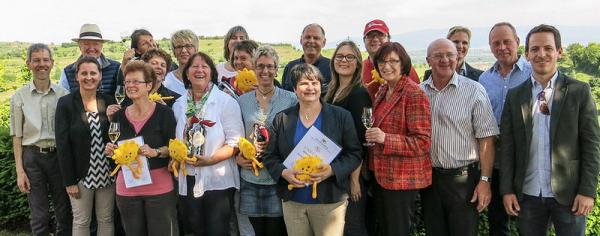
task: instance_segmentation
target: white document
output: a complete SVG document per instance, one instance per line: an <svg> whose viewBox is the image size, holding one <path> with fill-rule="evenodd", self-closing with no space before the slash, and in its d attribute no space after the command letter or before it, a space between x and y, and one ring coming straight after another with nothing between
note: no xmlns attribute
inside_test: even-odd
<svg viewBox="0 0 600 236"><path fill-rule="evenodd" d="M152 184L152 180L150 174L147 158L143 155L139 155L139 159L142 164L141 168L142 172L137 179L133 176L132 170L128 167L124 165L121 166L122 172L124 179L126 188L130 188L140 186ZM135 141L140 147L144 145L143 137L139 136L129 140ZM132 168L137 168L138 164L136 160L131 164ZM117 143L120 144L128 140L122 140Z"/></svg>
<svg viewBox="0 0 600 236"><path fill-rule="evenodd" d="M309 129L305 135L295 147L285 160L283 164L288 168L292 168L296 160L304 156L309 155L314 155L319 156L322 160L322 162L328 164L332 162L337 155L341 152L341 148L334 142L313 126Z"/></svg>

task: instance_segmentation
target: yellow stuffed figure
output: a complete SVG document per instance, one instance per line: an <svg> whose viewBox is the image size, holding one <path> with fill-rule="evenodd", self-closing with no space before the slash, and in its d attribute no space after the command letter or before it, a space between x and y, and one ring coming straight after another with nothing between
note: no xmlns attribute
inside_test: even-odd
<svg viewBox="0 0 600 236"><path fill-rule="evenodd" d="M255 176L259 176L259 168L264 168L263 163L259 162L256 158L256 149L254 145L248 140L242 137L240 137L239 144L239 148L241 153L244 158L252 161L252 168L255 175Z"/></svg>
<svg viewBox="0 0 600 236"><path fill-rule="evenodd" d="M300 158L296 160L294 166L291 168L300 172L295 175L297 179L304 182L309 183L310 179L310 174L319 173L320 171L319 166L323 163L320 157L313 155L308 155ZM312 198L315 199L317 198L317 183L315 182L312 187ZM297 186L289 184L287 189L291 190Z"/></svg>
<svg viewBox="0 0 600 236"><path fill-rule="evenodd" d="M117 165L110 175L113 176L117 173L118 169L123 165L127 166L131 171L134 178L138 179L140 174L142 173L142 168L141 170L142 165L141 161L139 157L139 150L140 152L139 146L136 142L132 140L128 140L120 144L117 149L114 150L114 154L112 158ZM131 165L135 161L137 161L137 167L133 169Z"/></svg>
<svg viewBox="0 0 600 236"><path fill-rule="evenodd" d="M178 168L181 168L183 175L187 177L186 164L185 166L186 161L194 162L198 159L195 157L191 157L193 158L188 157L188 149L185 143L180 140L176 139L170 139L168 148L170 157L174 160L172 164L173 173L176 178L180 174Z"/></svg>
<svg viewBox="0 0 600 236"><path fill-rule="evenodd" d="M164 97L161 95L155 92L155 93L150 94L149 96L149 100L154 102L167 100L171 99L175 99L174 98L173 96L168 96Z"/></svg>
<svg viewBox="0 0 600 236"><path fill-rule="evenodd" d="M258 81L255 72L246 68L242 69L244 70L239 71L234 82L236 87L244 93L254 89L258 85Z"/></svg>
<svg viewBox="0 0 600 236"><path fill-rule="evenodd" d="M385 82L386 81L382 79L379 74L376 70L377 69L373 69L371 72L372 78L372 82L371 80L368 84L367 82L367 86L369 86L374 83L376 82L380 84L384 84Z"/></svg>

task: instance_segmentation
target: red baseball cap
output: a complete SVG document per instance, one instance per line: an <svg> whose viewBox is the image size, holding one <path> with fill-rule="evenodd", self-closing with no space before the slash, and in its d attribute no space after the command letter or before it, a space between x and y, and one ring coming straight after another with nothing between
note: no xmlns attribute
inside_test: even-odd
<svg viewBox="0 0 600 236"><path fill-rule="evenodd" d="M366 23L364 31L363 36L365 36L370 32L374 30L376 30L386 34L389 35L389 29L384 21L377 19L376 19Z"/></svg>

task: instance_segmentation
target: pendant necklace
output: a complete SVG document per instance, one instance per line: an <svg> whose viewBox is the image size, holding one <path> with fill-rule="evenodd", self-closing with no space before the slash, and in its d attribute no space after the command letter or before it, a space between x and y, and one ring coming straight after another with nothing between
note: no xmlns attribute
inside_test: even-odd
<svg viewBox="0 0 600 236"><path fill-rule="evenodd" d="M273 87L272 89L266 92L261 91L261 89L259 88L257 89L258 91L261 95L264 100L266 100L268 95L272 93L273 92L275 88Z"/></svg>

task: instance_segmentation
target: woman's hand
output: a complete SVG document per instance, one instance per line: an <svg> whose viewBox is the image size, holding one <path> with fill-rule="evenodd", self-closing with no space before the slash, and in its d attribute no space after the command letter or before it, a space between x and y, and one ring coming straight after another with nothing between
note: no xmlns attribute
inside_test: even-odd
<svg viewBox="0 0 600 236"><path fill-rule="evenodd" d="M299 171L291 169L284 169L281 174L281 178L282 177L290 184L295 185L295 187L305 187L307 183L304 182L299 180L294 176L299 173Z"/></svg>
<svg viewBox="0 0 600 236"><path fill-rule="evenodd" d="M111 143L107 143L105 147L105 149L104 153L108 156L113 156L114 154L114 150L118 148L118 145Z"/></svg>
<svg viewBox="0 0 600 236"><path fill-rule="evenodd" d="M267 142L263 141L264 142L255 142L255 144L257 156L261 155L263 153L267 146Z"/></svg>
<svg viewBox="0 0 600 236"><path fill-rule="evenodd" d="M247 159L242 156L241 152L236 155L236 162L241 168L248 169L252 169L252 161Z"/></svg>
<svg viewBox="0 0 600 236"><path fill-rule="evenodd" d="M109 120L112 120L112 116L119 110L121 109L121 106L117 104L111 104L113 105L109 105L106 110L106 113L109 118Z"/></svg>
<svg viewBox="0 0 600 236"><path fill-rule="evenodd" d="M365 133L365 138L367 142L373 143L384 144L385 138L385 133L379 128L378 127L374 127L374 128L367 129Z"/></svg>
<svg viewBox="0 0 600 236"><path fill-rule="evenodd" d="M200 167L204 166L208 166L216 164L214 161L215 160L211 157L200 156L196 155L197 160L194 162L190 162L188 161L187 163L194 166Z"/></svg>
<svg viewBox="0 0 600 236"><path fill-rule="evenodd" d="M144 144L144 145L140 147L140 154L145 156L149 158L155 158L159 157L160 153L157 152L157 151L146 144Z"/></svg>
<svg viewBox="0 0 600 236"><path fill-rule="evenodd" d="M328 164L322 164L317 168L320 169L320 172L316 173L310 174L311 178L311 181L314 182L319 183L333 175L333 172L331 166Z"/></svg>
<svg viewBox="0 0 600 236"><path fill-rule="evenodd" d="M66 191L70 197L77 199L81 198L80 197L80 192L78 186L79 185L71 185L66 187Z"/></svg>
<svg viewBox="0 0 600 236"><path fill-rule="evenodd" d="M361 190L360 181L357 179L351 178L350 189L350 199L354 202L358 202L362 196L361 195Z"/></svg>

